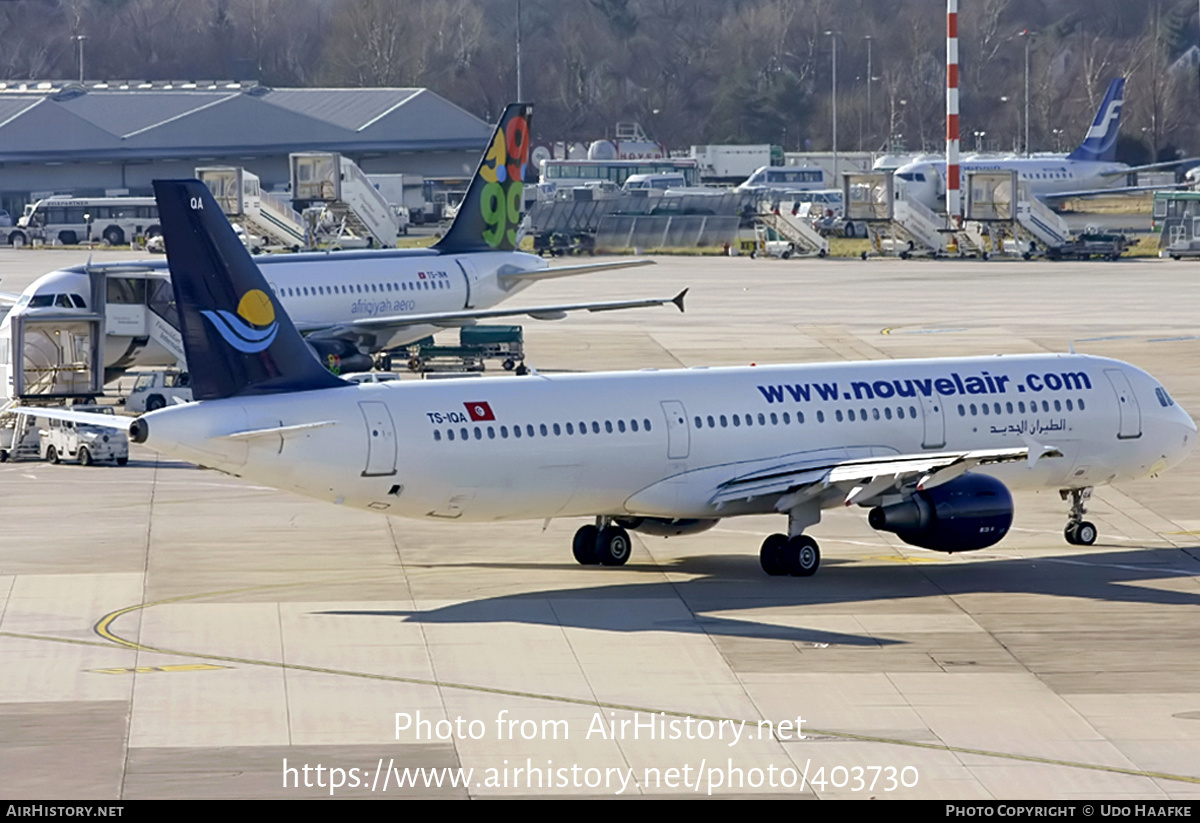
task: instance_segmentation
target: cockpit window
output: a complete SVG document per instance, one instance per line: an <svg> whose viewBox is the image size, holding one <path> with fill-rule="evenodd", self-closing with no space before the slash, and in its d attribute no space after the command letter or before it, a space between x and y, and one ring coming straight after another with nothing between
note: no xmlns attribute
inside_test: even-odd
<svg viewBox="0 0 1200 823"><path fill-rule="evenodd" d="M86 308L86 303L83 298L83 297L77 294L71 294L70 296L76 308Z"/></svg>
<svg viewBox="0 0 1200 823"><path fill-rule="evenodd" d="M48 307L53 305L55 295L33 295L28 304L30 308Z"/></svg>
<svg viewBox="0 0 1200 823"><path fill-rule="evenodd" d="M55 296L55 305L59 307L73 308L73 305L68 294L60 294Z"/></svg>

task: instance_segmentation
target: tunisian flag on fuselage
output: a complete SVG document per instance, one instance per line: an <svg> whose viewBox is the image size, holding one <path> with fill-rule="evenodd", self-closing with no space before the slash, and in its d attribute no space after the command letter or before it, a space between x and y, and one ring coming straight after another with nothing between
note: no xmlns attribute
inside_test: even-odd
<svg viewBox="0 0 1200 823"><path fill-rule="evenodd" d="M487 421L495 421L494 414L488 402L468 402L464 404L472 422Z"/></svg>

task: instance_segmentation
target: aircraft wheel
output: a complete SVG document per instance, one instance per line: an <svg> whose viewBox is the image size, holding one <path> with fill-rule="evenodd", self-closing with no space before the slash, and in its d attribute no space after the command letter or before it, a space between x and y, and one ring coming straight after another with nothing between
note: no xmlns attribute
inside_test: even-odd
<svg viewBox="0 0 1200 823"><path fill-rule="evenodd" d="M1098 536L1098 532L1094 524L1088 521L1082 521L1077 526L1075 531L1076 545L1090 546L1094 544Z"/></svg>
<svg viewBox="0 0 1200 823"><path fill-rule="evenodd" d="M582 565L595 565L599 563L599 559L596 554L596 540L598 533L597 527L593 525L586 525L578 529L574 537L572 549L575 560Z"/></svg>
<svg viewBox="0 0 1200 823"><path fill-rule="evenodd" d="M52 446L48 446L46 454L46 461L53 464L58 464L60 460L56 447Z"/></svg>
<svg viewBox="0 0 1200 823"><path fill-rule="evenodd" d="M808 577L814 575L819 567L820 561L820 554L818 546L814 539L806 535L798 535L789 540L780 553L789 575L799 577Z"/></svg>
<svg viewBox="0 0 1200 823"><path fill-rule="evenodd" d="M760 564L764 572L771 576L781 576L787 573L781 561L781 550L787 542L786 536L782 534L772 534L765 539L760 550Z"/></svg>
<svg viewBox="0 0 1200 823"><path fill-rule="evenodd" d="M80 466L90 466L94 464L94 459L89 450L85 447L80 447L78 458Z"/></svg>
<svg viewBox="0 0 1200 823"><path fill-rule="evenodd" d="M599 530L595 545L595 555L601 564L607 566L621 566L627 562L631 554L631 541L628 533L624 528L617 526L608 526Z"/></svg>
<svg viewBox="0 0 1200 823"><path fill-rule="evenodd" d="M1079 523L1069 523L1064 530L1064 537L1068 544L1075 545L1079 545L1077 534Z"/></svg>

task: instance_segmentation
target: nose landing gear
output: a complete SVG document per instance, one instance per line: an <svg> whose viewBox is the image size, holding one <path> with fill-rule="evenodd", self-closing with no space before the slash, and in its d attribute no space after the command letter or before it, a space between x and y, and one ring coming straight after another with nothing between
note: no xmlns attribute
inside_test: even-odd
<svg viewBox="0 0 1200 823"><path fill-rule="evenodd" d="M1094 524L1082 518L1086 513L1085 501L1089 499L1093 490L1091 486L1079 489L1068 489L1060 490L1060 495L1063 500L1071 499L1071 507L1068 517L1068 523L1064 531L1064 537L1069 544L1089 546L1094 544L1098 536L1098 532Z"/></svg>

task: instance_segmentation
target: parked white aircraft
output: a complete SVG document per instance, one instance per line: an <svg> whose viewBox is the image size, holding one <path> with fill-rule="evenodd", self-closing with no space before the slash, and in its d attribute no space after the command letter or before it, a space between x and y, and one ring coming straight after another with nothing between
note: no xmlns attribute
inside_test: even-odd
<svg viewBox="0 0 1200 823"><path fill-rule="evenodd" d="M1140 191L1155 187L1125 187L1121 185L1130 173L1178 165L1182 160L1132 167L1116 161L1116 147L1126 79L1118 78L1112 81L1083 142L1072 153L1064 155L1043 154L1021 157L991 157L967 158L960 164L963 177L970 171L1016 171L1019 184L1025 184L1030 195L1044 199L1083 196L1122 191ZM944 201L946 189L946 163L943 155L940 160L924 157L895 170L897 185L903 185L909 195L936 212Z"/></svg>
<svg viewBox="0 0 1200 823"><path fill-rule="evenodd" d="M160 452L332 503L381 513L438 520L492 520L587 516L597 519L577 531L572 550L580 563L624 564L631 554L628 528L665 536L703 531L723 517L774 512L788 515L787 533L769 536L759 552L766 573L811 576L819 566L819 548L805 531L819 521L823 509L851 505L870 508L869 523L912 544L947 553L982 549L1005 537L1013 517L1010 488L1058 488L1073 500L1065 538L1084 546L1096 541L1096 526L1082 519L1091 487L1157 473L1179 462L1195 446L1197 427L1152 376L1122 361L1072 354L957 358L352 385L331 374L315 359L201 183L194 181L155 182L197 402L159 410L127 422L132 438ZM72 419L95 420L81 413L61 412Z"/></svg>
<svg viewBox="0 0 1200 823"><path fill-rule="evenodd" d="M373 354L421 339L437 331L490 318L525 316L541 319L559 319L573 311L601 311L671 304L683 309L683 296L498 309L497 305L538 280L650 264L644 260L603 262L551 267L541 257L516 251L517 229L523 216L522 180L528 157L531 105L512 104L500 120L456 218L443 239L432 248L265 256L256 259L271 289L320 358L348 372L371 369ZM49 273L28 286L0 328L0 338L11 339L12 318L42 309L91 311L88 265ZM165 281L146 280L147 271L169 275L169 262L138 262L89 267L110 275L109 302L131 302L173 316L170 287ZM175 355L142 333L125 335L110 326L105 343L108 380L133 365L172 365Z"/></svg>

